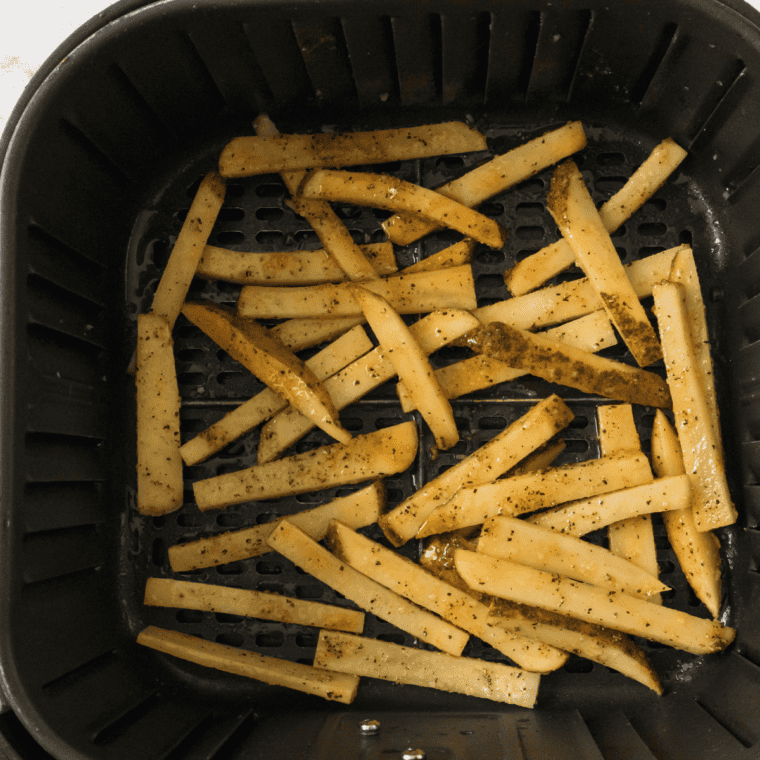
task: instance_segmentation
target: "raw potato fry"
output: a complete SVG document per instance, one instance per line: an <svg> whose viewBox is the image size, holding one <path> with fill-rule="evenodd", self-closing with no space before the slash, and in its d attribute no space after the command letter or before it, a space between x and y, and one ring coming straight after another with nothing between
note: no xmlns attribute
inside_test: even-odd
<svg viewBox="0 0 760 760"><path fill-rule="evenodd" d="M737 513L732 502L726 479L722 448L716 435L699 361L694 349L682 286L676 283L664 282L654 287L655 309L663 344L668 383L671 390L677 431L682 450L684 465L692 485L692 507L697 530L704 531L732 524L737 520Z"/></svg>
<svg viewBox="0 0 760 760"><path fill-rule="evenodd" d="M626 452L620 454L525 474L500 479L495 482L460 488L449 500L436 508L415 535L419 538L481 524L495 515L520 515L573 500L592 497L652 481L651 470L646 455Z"/></svg>
<svg viewBox="0 0 760 760"><path fill-rule="evenodd" d="M586 138L581 122L575 121L532 140L492 159L454 180L436 188L436 192L471 208L527 179L586 146ZM389 239L399 245L407 245L439 228L434 224L428 223L408 215L396 214L381 224Z"/></svg>
<svg viewBox="0 0 760 760"><path fill-rule="evenodd" d="M720 651L733 641L736 632L731 628L669 608L653 604L626 594L610 591L524 566L459 548L454 555L457 571L471 587L490 595L556 612L588 622L655 641L696 654L705 654Z"/></svg>
<svg viewBox="0 0 760 760"><path fill-rule="evenodd" d="M355 317L324 319L291 319L274 326L269 330L270 334L279 340L292 351L296 351L315 346L338 337L354 327L364 323L363 315Z"/></svg>
<svg viewBox="0 0 760 760"><path fill-rule="evenodd" d="M260 380L292 404L324 431L339 441L345 443L351 440L351 434L340 426L337 413L327 392L311 370L276 338L272 337L267 330L254 321L241 319L236 313L227 307L212 302L196 303L186 302L182 308L182 313Z"/></svg>
<svg viewBox="0 0 760 760"><path fill-rule="evenodd" d="M206 246L195 275L211 280L221 280L245 285L270 284L283 286L306 285L343 282L348 278L326 250L288 251L269 253L239 252L214 246ZM360 247L379 275L386 276L398 271L391 243L374 243Z"/></svg>
<svg viewBox="0 0 760 760"><path fill-rule="evenodd" d="M136 383L137 454L137 509L143 515L162 515L182 507L184 498L182 460L180 454L180 431L179 416L180 404L170 326L166 318L158 314L141 314L137 318Z"/></svg>
<svg viewBox="0 0 760 760"><path fill-rule="evenodd" d="M414 422L406 422L357 437L346 444L337 443L280 460L198 481L193 486L197 505L202 511L221 508L248 501L274 498L355 483L401 472L409 467L417 454L418 438Z"/></svg>
<svg viewBox="0 0 760 760"><path fill-rule="evenodd" d="M513 517L501 516L491 518L485 523L477 544L477 552L493 557L508 560L536 569L564 576L596 586L626 593L638 598L651 601L652 596L668 589L666 585L628 560L613 554L608 550L575 537L558 533Z"/></svg>
<svg viewBox="0 0 760 760"><path fill-rule="evenodd" d="M430 255L411 265L403 269L403 273L407 274L422 271L432 271L438 269L443 269L472 263L476 242L468 237L457 243L451 245L435 254Z"/></svg>
<svg viewBox="0 0 760 760"><path fill-rule="evenodd" d="M507 234L505 229L492 219L436 192L388 175L323 169L314 171L307 176L299 190L301 197L349 203L392 211L406 213L455 230L491 248L500 249L504 246Z"/></svg>
<svg viewBox="0 0 760 760"><path fill-rule="evenodd" d="M234 647L212 642L182 633L149 626L138 635L137 643L167 654L207 667L251 678L272 685L281 686L350 705L358 691L359 677L338 673L333 670L326 670L303 664L261 655Z"/></svg>
<svg viewBox="0 0 760 760"><path fill-rule="evenodd" d="M280 522L285 519L302 530L313 539L319 541L325 537L330 520L336 519L356 529L369 525L377 521L386 504L385 488L380 480L354 493L334 499L326 504L265 523L173 546L168 549L168 558L173 572L183 572L220 565L259 556L272 551L266 541Z"/></svg>
<svg viewBox="0 0 760 760"><path fill-rule="evenodd" d="M241 589L211 584L198 583L161 578L148 578L143 604L155 606L199 610L250 617L266 620L345 631L353 633L362 633L364 626L364 612L250 589Z"/></svg>
<svg viewBox="0 0 760 760"><path fill-rule="evenodd" d="M519 604L502 599L494 599L490 610L491 618L495 624L503 626L507 630L527 635L615 670L641 683L662 696L663 690L657 674L643 651L624 634L603 627L528 605Z"/></svg>
<svg viewBox="0 0 760 760"><path fill-rule="evenodd" d="M525 415L464 459L425 485L390 512L382 516L378 522L389 541L395 546L400 546L413 537L436 507L448 500L460 487L475 486L493 481L542 445L570 423L574 415L564 402L555 394L533 406Z"/></svg>
<svg viewBox="0 0 760 760"><path fill-rule="evenodd" d="M351 674L376 678L403 684L409 684L469 695L528 708L535 706L540 677L503 664L470 658L454 657L444 653L432 652L352 635L321 631L314 660L316 666Z"/></svg>
<svg viewBox="0 0 760 760"><path fill-rule="evenodd" d="M225 177L239 177L293 170L384 163L473 151L486 150L486 141L483 135L461 122L447 122L419 127L356 132L308 135L285 135L269 137L239 137L234 139L223 149L219 161L219 173Z"/></svg>
<svg viewBox="0 0 760 760"><path fill-rule="evenodd" d="M225 197L225 183L216 172L210 172L202 181L185 219L155 293L152 305L152 312L164 316L172 329L179 314L212 230Z"/></svg>
<svg viewBox="0 0 760 760"><path fill-rule="evenodd" d="M427 312L442 308L475 309L476 298L471 265L465 265L441 270L398 275L362 283L366 288L386 299L399 314L411 314ZM249 318L355 317L362 314L349 283L285 288L262 286L243 286L237 306L239 316Z"/></svg>
<svg viewBox="0 0 760 760"><path fill-rule="evenodd" d="M203 461L270 417L288 407L288 402L271 389L267 388L227 414L204 431L182 445L180 452L186 465L193 465ZM362 326L358 326L303 363L311 370L319 381L323 381L343 368L363 354L371 350L373 346Z"/></svg>
<svg viewBox="0 0 760 760"><path fill-rule="evenodd" d="M558 507L528 518L530 522L558 532L579 537L623 519L628 519L639 515L682 509L690 504L691 494L690 482L686 475L655 479L654 482L614 492L603 496L579 501Z"/></svg>
<svg viewBox="0 0 760 760"><path fill-rule="evenodd" d="M549 672L562 666L568 657L564 653L523 638L510 635L488 623L488 607L406 558L355 532L337 521L332 521L327 534L327 545L336 556L359 572L424 608L437 614L445 620L479 638L510 658L520 667L533 672Z"/></svg>
<svg viewBox="0 0 760 760"><path fill-rule="evenodd" d="M688 154L671 139L667 138L658 145L618 192L611 197L599 210L599 215L607 232L613 233L660 189L670 175ZM510 292L516 296L530 292L575 263L575 254L566 240L562 238L556 242L527 257L505 273L505 281Z"/></svg>
<svg viewBox="0 0 760 760"><path fill-rule="evenodd" d="M339 411L395 376L395 368L382 349L376 348L332 377L326 380L324 384ZM454 309L433 312L409 327L424 352L430 353L457 338L478 324L477 319L468 312ZM258 463L264 463L273 460L307 433L314 427L313 423L294 409L290 408L280 413L266 423L261 432L258 451Z"/></svg>
<svg viewBox="0 0 760 760"><path fill-rule="evenodd" d="M685 509L663 513L663 520L671 546L688 581L697 596L706 606L715 619L719 615L721 599L721 564L719 539L712 531L698 531L695 525L691 507ZM651 443L653 468L658 477L674 476L684 472L681 448L677 435L664 414L658 410L654 422Z"/></svg>
<svg viewBox="0 0 760 760"><path fill-rule="evenodd" d="M459 434L451 406L435 376L426 353L415 339L409 328L384 298L356 285L353 293L378 340L381 348L391 362L397 374L412 392L415 405L435 437L436 445L439 449L449 449L459 441Z"/></svg>
<svg viewBox="0 0 760 760"><path fill-rule="evenodd" d="M285 520L279 524L269 539L270 546L299 567L364 609L419 639L454 656L460 655L469 638L467 633L414 604L345 564L298 528Z"/></svg>
<svg viewBox="0 0 760 760"><path fill-rule="evenodd" d="M549 381L578 389L584 392L603 396L608 398L657 407L671 408L671 399L667 384L656 374L579 349L566 343L560 343L544 335L521 330L501 322L492 322L477 329L462 338L460 344L510 365L522 367L525 371Z"/></svg>
<svg viewBox="0 0 760 760"><path fill-rule="evenodd" d="M571 246L579 264L596 290L610 318L634 357L640 366L647 366L663 357L658 340L623 266L575 163L568 160L555 170L547 200L547 207L555 220L563 236Z"/></svg>

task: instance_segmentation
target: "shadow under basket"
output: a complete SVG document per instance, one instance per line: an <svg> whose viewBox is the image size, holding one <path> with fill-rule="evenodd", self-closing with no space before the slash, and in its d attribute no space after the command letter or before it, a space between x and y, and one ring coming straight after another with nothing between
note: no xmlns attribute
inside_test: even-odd
<svg viewBox="0 0 760 760"><path fill-rule="evenodd" d="M0 180L2 252L2 466L0 477L0 756L163 760L396 758L409 747L424 749L428 760L507 757L524 760L750 760L760 751L760 532L760 212L760 15L739 1L675 0L669 2L401 1L166 1L149 5L124 1L65 44L35 79L5 132ZM165 552L174 543L288 514L352 490L337 489L201 514L193 502L192 481L253 464L258 433L243 438L203 464L185 470L185 507L162 518L141 517L135 510L134 380L126 372L134 346L136 313L146 310L195 190L229 138L252 133L251 120L265 110L283 132L364 129L467 119L487 134L491 151L500 153L571 119L583 121L590 144L576 157L597 203L611 196L661 139L672 137L690 153L676 174L613 239L625 262L683 243L693 245L707 306L730 485L741 519L722 531L724 593L721 620L737 629L737 639L723 654L701 657L641 642L664 683L662 697L602 666L572 656L562 670L544 677L534 711L363 678L355 704L346 707L189 664L136 646L135 637L146 625L157 625L286 659L311 662L317 640L313 629L210 613L142 607L147 577L173 577L265 590L345 605L350 603L274 554L213 569L173 576ZM411 470L387 480L391 506L511 423L538 399L556 390L576 413L560 464L599 456L595 398L529 378L453 402L463 439L433 460L429 432L420 424L421 454ZM273 251L318 245L306 222L290 210L280 177L265 175L228 182L227 198L210 242L243 250ZM174 330L185 441L262 386L182 318ZM545 203L551 169L494 198L483 210L510 230L503 252L477 248L473 267L480 304L507 298L503 269L558 237ZM352 432L367 432L404 420L390 382L341 415ZM398 163L380 169L434 187L484 159L481 154ZM657 552L670 606L707 616L693 597L656 519ZM380 241L382 213L346 206L337 208L357 242ZM436 251L457 238L442 233L396 251L400 267ZM195 280L191 295L234 304L238 286ZM366 634L405 644L412 638L368 615ZM647 452L654 409L636 408L636 423ZM473 640L464 654L498 660L496 651ZM361 736L358 725L368 717L383 724L377 736ZM313 432L294 450L305 451L328 440Z"/></svg>

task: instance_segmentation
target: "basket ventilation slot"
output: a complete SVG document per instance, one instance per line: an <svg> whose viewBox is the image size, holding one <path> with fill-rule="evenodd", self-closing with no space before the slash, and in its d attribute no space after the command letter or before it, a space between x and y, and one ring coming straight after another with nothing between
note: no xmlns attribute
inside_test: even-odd
<svg viewBox="0 0 760 760"><path fill-rule="evenodd" d="M398 76L394 51L393 33L390 16L374 17L364 15L342 18L343 35L350 58L353 77L360 102L364 105L371 105L398 98Z"/></svg>

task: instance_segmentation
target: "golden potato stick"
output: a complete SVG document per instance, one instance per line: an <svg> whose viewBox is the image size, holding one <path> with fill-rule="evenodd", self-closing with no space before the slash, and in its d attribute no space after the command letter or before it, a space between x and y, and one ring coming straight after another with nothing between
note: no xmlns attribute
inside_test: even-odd
<svg viewBox="0 0 760 760"><path fill-rule="evenodd" d="M463 549L456 549L455 562L458 572L471 587L496 597L545 609L598 625L659 642L696 654L706 654L722 650L734 639L735 631L731 628L669 608L649 603L626 594L606 590L560 576Z"/></svg>
<svg viewBox="0 0 760 760"><path fill-rule="evenodd" d="M415 404L434 436L438 449L449 449L459 441L459 434L451 405L436 378L426 353L415 339L409 328L385 299L357 285L354 289L354 293L369 324L378 340L381 348L393 365L397 375L411 388Z"/></svg>
<svg viewBox="0 0 760 760"><path fill-rule="evenodd" d="M414 422L406 422L357 437L345 444L333 444L287 458L198 481L193 486L196 502L200 510L224 508L230 505L248 501L274 498L355 483L401 472L408 468L416 456L418 439Z"/></svg>
<svg viewBox="0 0 760 760"><path fill-rule="evenodd" d="M524 370L512 368L505 363L484 355L480 354L435 370L436 377L448 399L452 400L468 393L491 387L499 383L516 379L526 374ZM546 331L546 337L588 351L595 352L617 343L617 338L605 311L599 311L552 329ZM408 412L415 408L411 397L403 383L399 383L396 388L403 411Z"/></svg>
<svg viewBox="0 0 760 760"><path fill-rule="evenodd" d="M269 539L270 546L306 572L374 615L421 640L455 656L460 655L469 638L469 634L416 605L352 568L336 557L301 530L286 520L280 523Z"/></svg>
<svg viewBox="0 0 760 760"><path fill-rule="evenodd" d="M599 215L607 232L614 232L660 189L670 175L688 154L670 138L668 138L655 147L651 154L631 176L622 188L599 208ZM515 296L530 292L575 263L575 254L566 240L562 239L527 257L505 273L505 281L510 292Z"/></svg>
<svg viewBox="0 0 760 760"><path fill-rule="evenodd" d="M263 655L234 647L209 641L182 633L149 626L138 635L137 643L181 659L226 672L251 678L272 685L281 686L350 705L356 696L359 682L358 677Z"/></svg>
<svg viewBox="0 0 760 760"><path fill-rule="evenodd" d="M713 531L700 532L696 528L691 507L686 509L663 513L663 520L671 546L688 581L697 596L706 606L715 619L719 615L721 600L721 570L720 543ZM651 443L653 468L659 478L682 474L684 470L681 447L674 429L659 409L654 422Z"/></svg>
<svg viewBox="0 0 760 760"><path fill-rule="evenodd" d="M409 684L477 697L532 709L536 702L540 676L500 663L465 657L454 657L448 654L424 650L348 634L321 631L315 655L315 666L348 674L377 678L400 684Z"/></svg>
<svg viewBox="0 0 760 760"><path fill-rule="evenodd" d="M450 499L459 488L492 482L545 443L558 432L568 425L574 416L568 406L555 394L533 406L529 411L492 439L452 467L426 484L378 521L389 541L395 546L400 546L413 537L436 507Z"/></svg>
<svg viewBox="0 0 760 760"><path fill-rule="evenodd" d="M450 623L479 638L513 660L519 667L536 672L548 672L562 666L567 658L564 653L528 640L510 635L487 623L488 607L410 560L355 532L337 521L332 521L326 537L328 547L337 557L361 573L416 604L435 613Z"/></svg>
<svg viewBox="0 0 760 760"><path fill-rule="evenodd" d="M354 528L361 528L376 522L386 505L385 489L380 480L352 494L334 499L323 505L250 527L222 533L168 548L168 558L173 572L183 572L230 563L262 555L272 551L266 541L282 519L287 519L315 540L322 540L326 534L330 520L337 519Z"/></svg>
<svg viewBox="0 0 760 760"><path fill-rule="evenodd" d="M137 463L137 507L140 514L159 515L174 511L182 506L184 498L182 460L180 454L180 430L179 417L180 403L170 326L166 318L158 314L142 314L137 319L136 377Z"/></svg>
<svg viewBox="0 0 760 760"><path fill-rule="evenodd" d="M164 316L172 329L178 316L216 220L225 197L225 184L216 172L210 172L201 183L172 250L153 299L151 312Z"/></svg>
<svg viewBox="0 0 760 760"><path fill-rule="evenodd" d="M519 515L578 499L590 497L653 481L648 460L643 453L625 453L501 479L497 481L458 489L448 501L438 506L428 517L416 534L419 538L481 524L494 515Z"/></svg>
<svg viewBox="0 0 760 760"><path fill-rule="evenodd" d="M688 475L659 478L650 483L625 489L601 496L574 502L554 508L528 518L530 522L558 532L579 537L620 520L642 515L686 508L690 504L691 490Z"/></svg>
<svg viewBox="0 0 760 760"><path fill-rule="evenodd" d="M402 274L363 283L366 288L386 299L399 314L411 314L427 312L442 308L474 309L477 302L471 266L465 265L440 270ZM360 315L361 310L349 284L321 285L287 288L263 286L243 286L237 306L239 316L249 318L293 318L354 317Z"/></svg>
<svg viewBox="0 0 760 760"><path fill-rule="evenodd" d="M274 284L284 286L335 283L347 280L347 276L324 249L301 251L287 251L271 253L240 252L207 245L195 275L212 280L220 280L241 284ZM376 243L360 246L365 255L380 275L386 276L398 271L391 243Z"/></svg>
<svg viewBox="0 0 760 760"><path fill-rule="evenodd" d="M716 435L699 360L695 352L682 286L677 283L664 282L654 287L654 307L662 339L668 383L672 394L677 434L682 448L685 471L692 481L692 506L695 524L699 532L735 523L737 516L727 483L720 442Z"/></svg>
<svg viewBox="0 0 760 760"><path fill-rule="evenodd" d="M196 303L186 302L181 310L183 314L228 353L274 391L291 403L323 430L337 440L345 443L351 439L351 434L339 425L338 414L327 392L311 370L275 337L271 336L267 330L254 321L242 319L233 310L219 304L210 302Z"/></svg>
<svg viewBox="0 0 760 760"><path fill-rule="evenodd" d="M272 336L278 339L288 348L293 351L297 351L315 346L338 337L354 327L364 323L364 317L356 317L321 319L291 319L273 326L269 331Z"/></svg>
<svg viewBox="0 0 760 760"><path fill-rule="evenodd" d="M477 544L477 552L501 559L505 559L540 570L561 575L596 586L623 592L642 599L651 600L652 595L667 590L668 586L636 565L604 548L575 537L554 532L540 526L513 517L499 516L490 519L485 523Z"/></svg>
<svg viewBox="0 0 760 760"><path fill-rule="evenodd" d="M659 375L558 342L542 334L531 333L500 322L494 322L483 326L463 337L459 343L512 366L519 366L527 372L549 381L608 398L651 406L667 408L672 407L668 385Z"/></svg>
<svg viewBox="0 0 760 760"><path fill-rule="evenodd" d="M362 634L365 616L363 612L331 605L254 590L160 578L148 578L143 604L154 606L199 610L251 617L265 620L339 630Z"/></svg>
<svg viewBox="0 0 760 760"><path fill-rule="evenodd" d="M499 321L520 329L533 330L562 323L602 309L603 305L588 278L581 278L552 287L546 288L476 309L473 313L484 323ZM678 251L689 247L682 245L625 265L626 272L638 297L643 298L652 295L653 284L668 278L671 265Z"/></svg>
<svg viewBox="0 0 760 760"><path fill-rule="evenodd" d="M219 161L219 173L225 177L240 177L302 169L375 164L487 149L485 137L474 129L461 122L448 122L411 128L378 130L367 132L285 135L269 137L255 137L249 136L234 138L222 151Z"/></svg>
<svg viewBox="0 0 760 760"><path fill-rule="evenodd" d="M308 174L298 191L302 197L350 203L397 212L411 213L417 217L455 230L491 248L502 249L506 240L506 230L490 218L436 192L388 175L323 169Z"/></svg>
<svg viewBox="0 0 760 760"><path fill-rule="evenodd" d="M494 158L454 180L436 188L436 192L472 208L532 176L586 146L586 139L581 122L575 121L545 134ZM382 224L389 239L399 245L407 245L438 228L437 225L417 219L413 216L397 214L391 217Z"/></svg>
<svg viewBox="0 0 760 760"><path fill-rule="evenodd" d="M626 634L543 609L502 599L493 599L490 610L491 620L507 630L533 636L537 639L613 669L641 683L662 696L663 691L659 678L645 654Z"/></svg>
<svg viewBox="0 0 760 760"><path fill-rule="evenodd" d="M443 269L472 263L476 243L472 239L467 238L456 243L405 268L401 271L406 274L424 271L432 271L438 269Z"/></svg>
<svg viewBox="0 0 760 760"><path fill-rule="evenodd" d="M324 382L337 409L341 410L395 376L396 371L388 356L380 348L376 348ZM469 312L455 309L449 309L444 311L435 311L412 325L409 329L425 353L430 353L457 338L479 323ZM260 464L271 461L296 442L314 427L313 423L292 407L274 417L266 423L261 432L257 457Z"/></svg>
<svg viewBox="0 0 760 760"><path fill-rule="evenodd" d="M288 407L288 402L270 388L266 389L231 411L204 431L182 445L180 452L187 465L193 465L203 461L278 412ZM339 371L360 356L372 350L373 346L363 327L357 326L303 363L313 371L316 378L321 382Z"/></svg>

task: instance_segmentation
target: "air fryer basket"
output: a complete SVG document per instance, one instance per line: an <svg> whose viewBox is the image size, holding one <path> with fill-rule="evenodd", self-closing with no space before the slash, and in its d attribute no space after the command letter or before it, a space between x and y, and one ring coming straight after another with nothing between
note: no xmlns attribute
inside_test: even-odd
<svg viewBox="0 0 760 760"><path fill-rule="evenodd" d="M2 394L0 571L0 728L22 757L149 759L396 757L408 746L421 746L430 760L453 758L726 760L756 757L760 740L760 532L760 415L756 398L760 393L760 16L739 1L604 2L336 0L298 3L281 0L165 1L140 8L128 1L38 80L5 136L0 203L2 243ZM725 580L722 620L738 629L736 642L723 654L703 658L643 643L667 689L663 698L601 666L573 657L562 670L544 678L534 712L364 678L355 704L345 707L197 667L139 648L133 641L144 625L155 624L287 659L311 661L316 639L312 629L208 613L142 608L141 599L147 577L172 577L270 590L341 604L348 603L276 554L174 577L165 558L168 545L323 503L342 489L202 514L192 502L192 481L252 464L257 435L245 437L204 464L186 469L186 505L167 517L141 518L134 509L134 390L128 374L136 314L146 308L198 182L231 136L251 133L251 119L268 111L282 131L368 128L467 118L487 133L491 150L500 152L573 118L584 121L590 144L577 158L597 202L609 197L661 139L671 136L691 153L676 175L613 239L626 262L685 241L693 245L708 308L730 481L740 515L739 525L721 531ZM576 413L560 463L597 457L596 399L528 377L454 402L462 442L433 461L425 427L418 460L410 471L387 481L391 506L512 422L537 399L558 391ZM257 381L182 318L174 331L185 439L261 388ZM314 233L283 203L288 194L277 176L233 180L211 241L241 250L316 247ZM481 305L507 297L503 268L557 237L545 204L549 170L483 206L511 232L504 252L478 248L473 269ZM391 382L340 416L348 428L363 433L403 420ZM381 168L433 187L465 170L483 155L424 160ZM703 616L656 522L658 562L673 591L666 603ZM348 206L337 209L359 243L380 240L378 213ZM402 266L436 251L455 239L443 234L396 252ZM192 295L232 304L238 288L195 280ZM411 645L411 637L368 615L367 634ZM638 408L635 421L647 452L654 410ZM361 737L356 726L365 717L382 721L378 736ZM465 654L503 660L488 646L472 641ZM300 452L327 441L318 431L297 445ZM459 356L453 347L435 359L446 363Z"/></svg>

